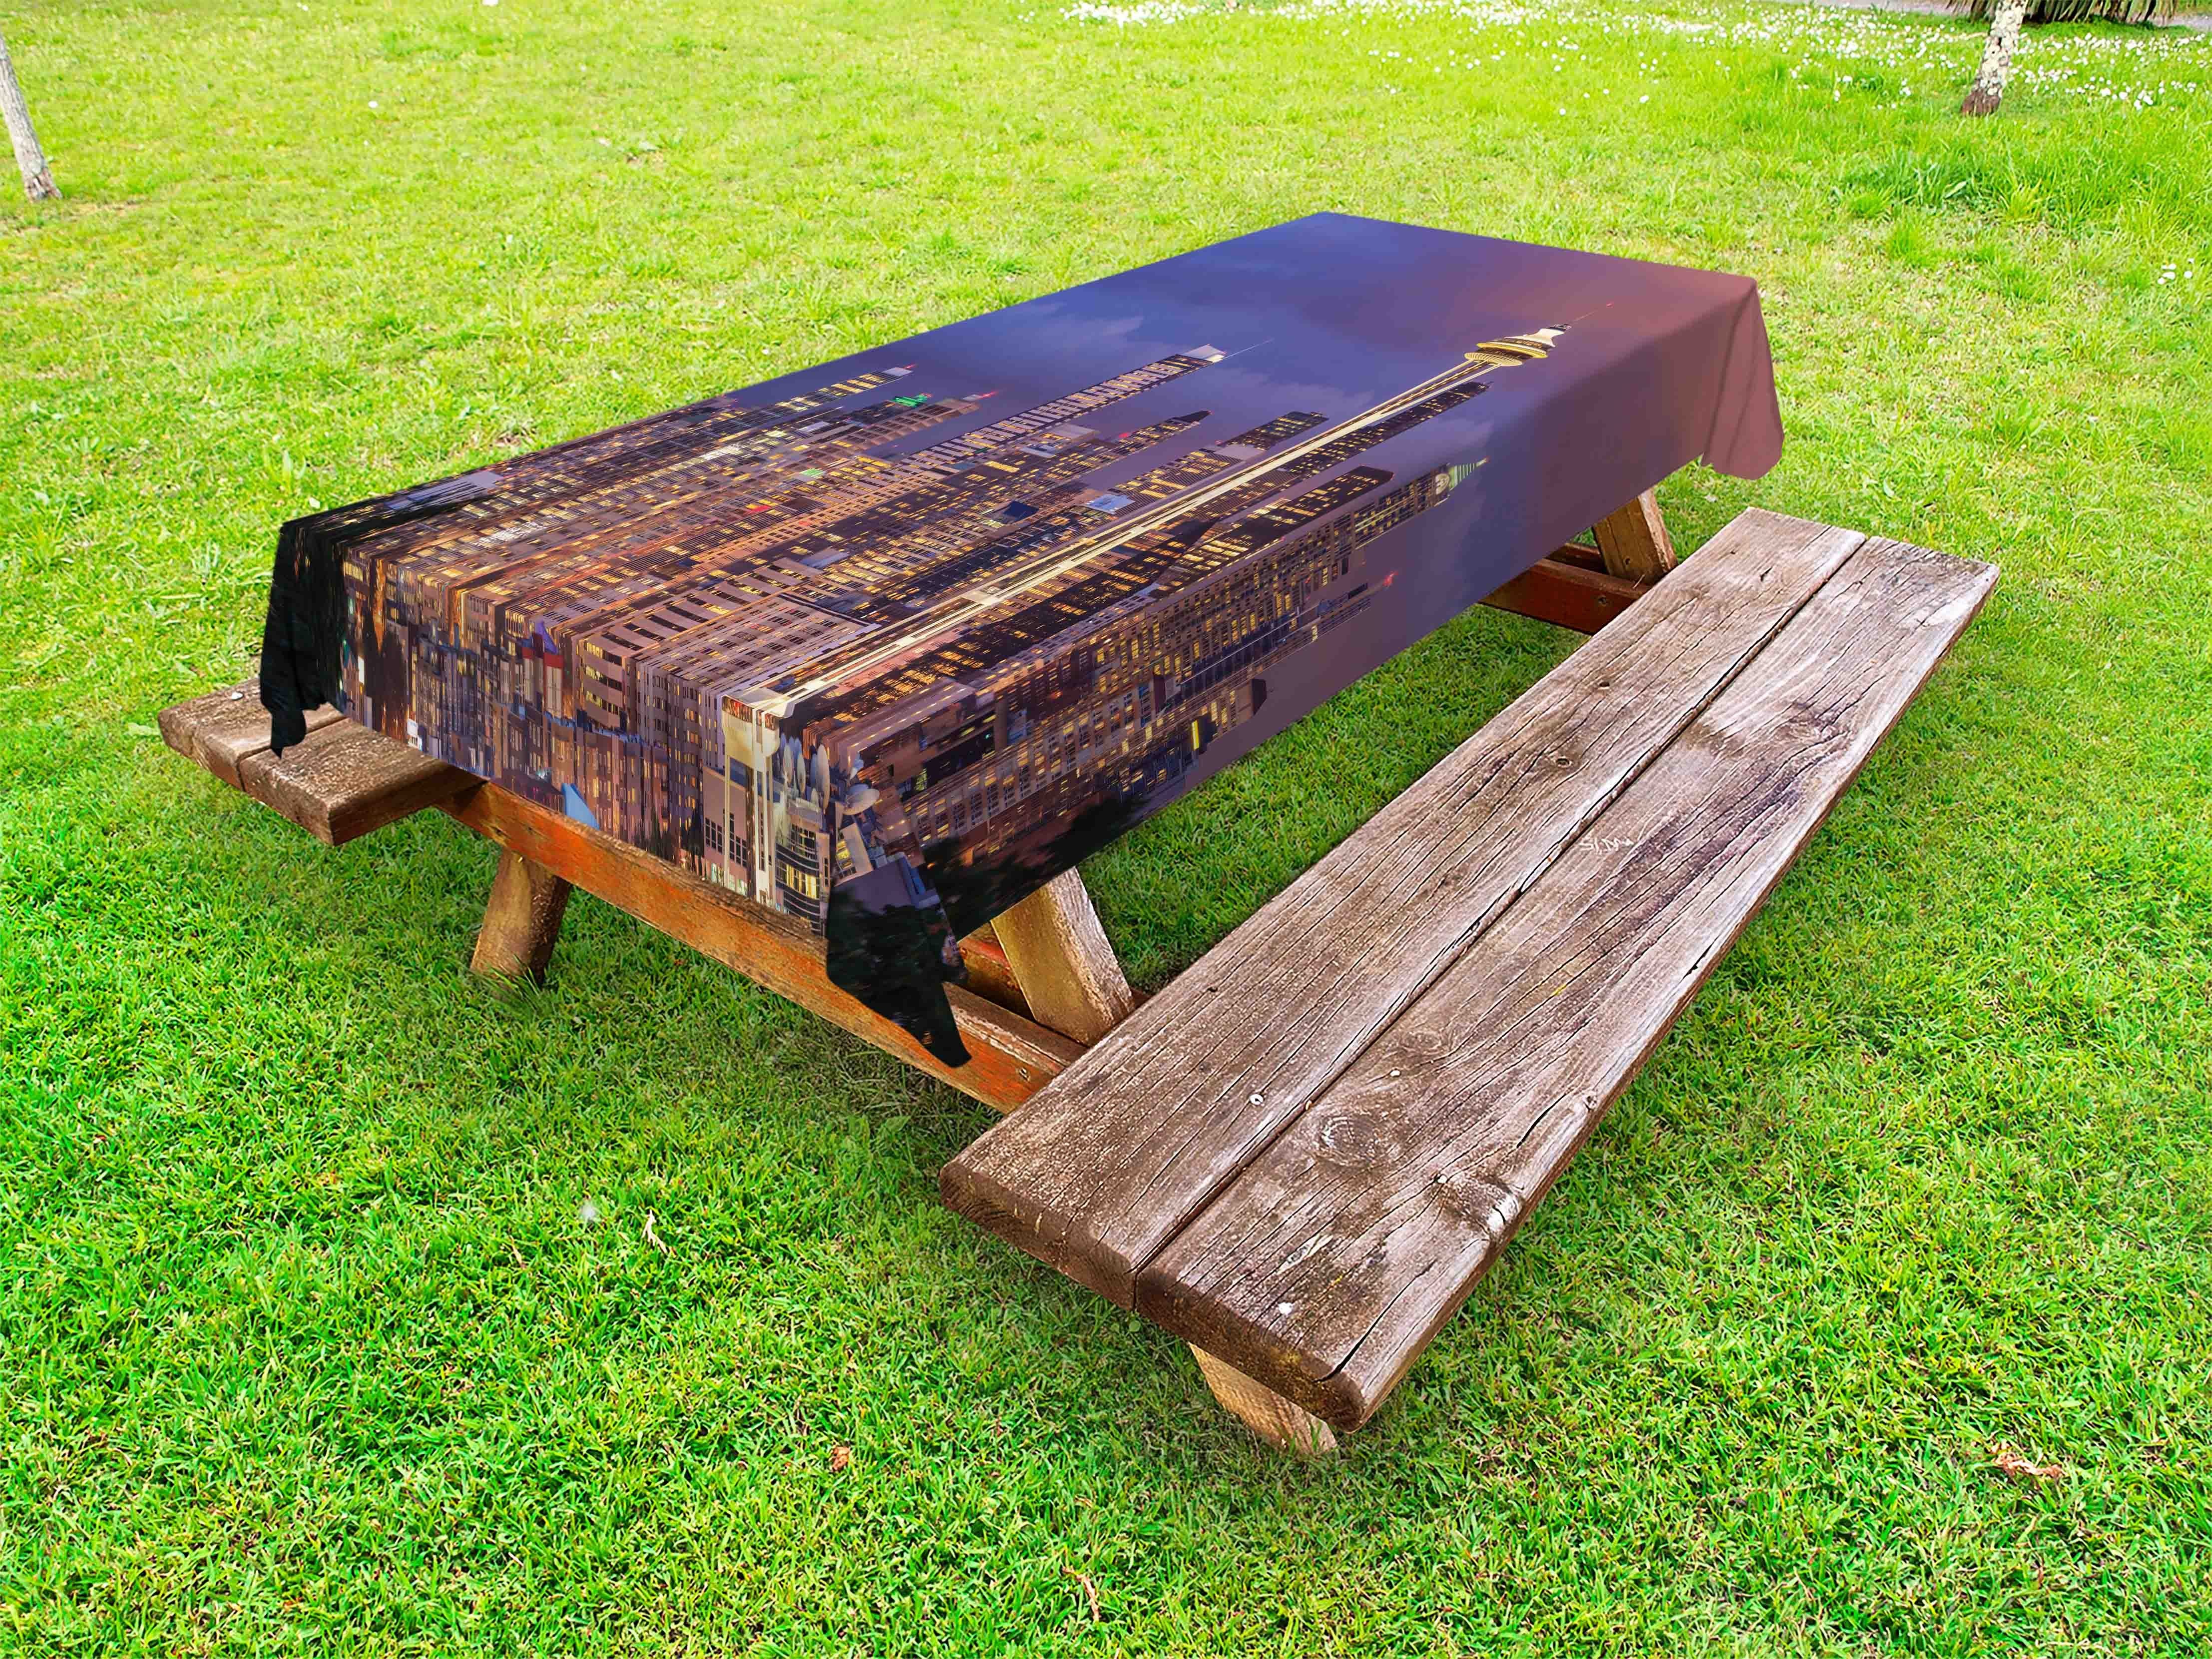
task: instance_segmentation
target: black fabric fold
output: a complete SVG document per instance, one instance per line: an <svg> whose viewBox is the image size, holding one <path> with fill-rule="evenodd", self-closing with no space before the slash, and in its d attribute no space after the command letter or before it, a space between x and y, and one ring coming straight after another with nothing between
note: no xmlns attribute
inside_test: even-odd
<svg viewBox="0 0 2212 1659"><path fill-rule="evenodd" d="M484 497L500 486L498 469L483 469L286 522L280 529L264 623L259 679L261 704L271 715L271 750L279 755L305 738L305 714L313 708L341 702L346 605L342 561L347 546L357 539Z"/></svg>
<svg viewBox="0 0 2212 1659"><path fill-rule="evenodd" d="M902 860L838 884L831 890L827 922L826 969L831 982L904 1030L935 1057L948 1066L963 1066L969 1058L943 987L965 981L957 939L942 904Z"/></svg>

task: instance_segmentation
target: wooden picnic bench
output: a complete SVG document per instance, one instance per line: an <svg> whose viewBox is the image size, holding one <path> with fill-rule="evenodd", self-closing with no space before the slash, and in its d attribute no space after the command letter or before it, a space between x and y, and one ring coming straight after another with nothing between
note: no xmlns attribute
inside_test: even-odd
<svg viewBox="0 0 2212 1659"><path fill-rule="evenodd" d="M572 885L584 888L1010 1115L943 1170L945 1201L999 1236L1188 1341L1215 1395L1266 1439L1310 1453L1367 1420L1469 1292L1647 1057L1989 593L1995 568L1762 511L1740 516L1679 569L1649 495L1495 594L1490 602L1596 636L1175 981L1139 1006L1073 871L962 944L970 983L951 993L970 1063L953 1069L827 981L820 943L793 922L579 823L323 711L306 742L276 758L252 683L166 710L161 727L171 746L334 845L434 805L503 848L471 965L483 973L544 975Z"/></svg>

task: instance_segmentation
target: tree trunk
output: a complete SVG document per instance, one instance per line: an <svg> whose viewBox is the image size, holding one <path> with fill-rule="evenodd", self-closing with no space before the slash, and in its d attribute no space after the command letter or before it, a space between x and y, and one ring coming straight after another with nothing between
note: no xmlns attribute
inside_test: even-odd
<svg viewBox="0 0 2212 1659"><path fill-rule="evenodd" d="M2013 58L2026 13L2027 0L1996 0L1986 45L1974 80L1961 106L1961 113L1978 117L1990 114L1999 107L2010 73Z"/></svg>
<svg viewBox="0 0 2212 1659"><path fill-rule="evenodd" d="M29 198L58 198L60 195L37 137L3 38L0 36L0 118L3 118Z"/></svg>

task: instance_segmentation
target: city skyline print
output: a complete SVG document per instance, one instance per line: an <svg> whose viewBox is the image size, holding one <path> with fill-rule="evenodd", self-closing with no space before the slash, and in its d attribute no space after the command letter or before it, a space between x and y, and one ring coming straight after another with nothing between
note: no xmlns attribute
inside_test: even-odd
<svg viewBox="0 0 2212 1659"><path fill-rule="evenodd" d="M1766 404L1773 401L1754 291L1743 280L1328 216L1268 231L449 480L287 526L270 602L276 714L332 700L351 718L657 855L824 934L830 976L951 1062L965 1058L940 987L960 974L957 940L1695 455L1764 470L1780 433L1725 405L1747 290ZM1549 412L1612 393L1619 431L1601 451L1530 453Z"/></svg>

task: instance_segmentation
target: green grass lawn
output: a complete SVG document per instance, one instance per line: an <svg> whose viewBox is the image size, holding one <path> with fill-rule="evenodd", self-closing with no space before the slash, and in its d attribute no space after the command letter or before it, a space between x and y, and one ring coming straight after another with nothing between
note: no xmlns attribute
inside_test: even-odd
<svg viewBox="0 0 2212 1659"><path fill-rule="evenodd" d="M27 0L1 17L68 199L0 213L0 1651L74 1653L2166 1653L2212 1645L2212 41L2079 29L2033 37L2006 111L1971 126L1953 113L1979 43L1971 26L1803 10L1322 7L1127 25L1012 3L270 0L153 5ZM154 711L249 669L279 520L599 427L1320 208L1747 271L1764 283L1791 447L1756 485L1692 471L1662 492L1686 546L1753 503L2002 562L1993 603L1528 1229L1376 1423L1320 1467L1267 1452L1216 1408L1177 1344L980 1234L937 1205L933 1176L988 1114L591 900L578 901L545 991L499 994L463 972L491 852L434 813L332 854L166 752ZM1137 977L1160 982L1572 648L1569 635L1486 612L1457 622L1091 866L1090 879ZM2001 1448L2063 1473L2009 1480Z"/></svg>

